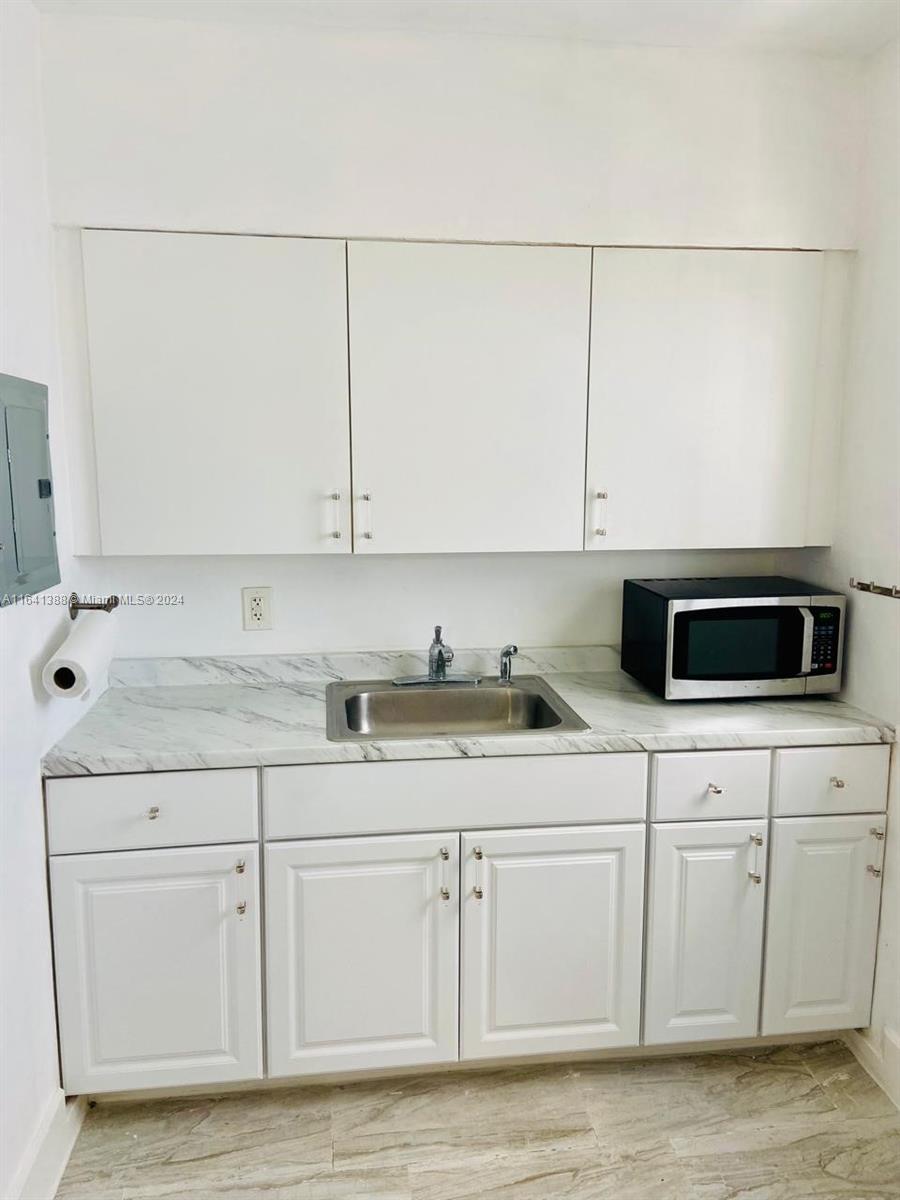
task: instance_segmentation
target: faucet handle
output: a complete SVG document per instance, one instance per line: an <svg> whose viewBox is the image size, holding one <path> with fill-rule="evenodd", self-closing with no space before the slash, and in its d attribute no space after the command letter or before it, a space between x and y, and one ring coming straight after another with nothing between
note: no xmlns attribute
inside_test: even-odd
<svg viewBox="0 0 900 1200"><path fill-rule="evenodd" d="M434 630L434 643L438 645L442 645L442 625L435 625Z"/></svg>

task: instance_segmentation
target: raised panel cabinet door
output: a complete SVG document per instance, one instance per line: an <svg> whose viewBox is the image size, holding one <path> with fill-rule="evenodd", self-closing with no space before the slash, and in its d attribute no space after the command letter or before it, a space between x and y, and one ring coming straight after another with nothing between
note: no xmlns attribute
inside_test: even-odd
<svg viewBox="0 0 900 1200"><path fill-rule="evenodd" d="M804 544L815 410L817 357L824 273L822 253L679 249L598 249L594 251L585 549L790 546Z"/></svg>
<svg viewBox="0 0 900 1200"><path fill-rule="evenodd" d="M351 549L345 243L327 240L87 230L82 234L101 548L103 554L221 554L342 553Z"/></svg>
<svg viewBox="0 0 900 1200"><path fill-rule="evenodd" d="M765 980L761 1031L762 1035L856 1028L869 1024L875 962L885 827L884 813L849 816L775 819L773 829L765 960Z"/></svg>
<svg viewBox="0 0 900 1200"><path fill-rule="evenodd" d="M50 858L54 946L64 1088L71 1094L256 1079L262 1077L260 929L258 851L256 844L64 856Z"/></svg>
<svg viewBox="0 0 900 1200"><path fill-rule="evenodd" d="M367 553L400 553L575 550L582 548L591 254L583 248L355 242L348 244L353 470L355 501L354 549Z"/></svg>
<svg viewBox="0 0 900 1200"><path fill-rule="evenodd" d="M635 1045L639 1043L643 893L644 827L620 826L470 832L463 835L462 1059L475 1059Z"/></svg>
<svg viewBox="0 0 900 1200"><path fill-rule="evenodd" d="M458 1054L458 834L436 834L291 842L267 846L267 948L268 1068L271 1076L287 1076L456 1061Z"/></svg>
<svg viewBox="0 0 900 1200"><path fill-rule="evenodd" d="M757 1035L763 936L767 821L694 822L654 825L651 834L644 1011L644 1043L662 1044Z"/></svg>

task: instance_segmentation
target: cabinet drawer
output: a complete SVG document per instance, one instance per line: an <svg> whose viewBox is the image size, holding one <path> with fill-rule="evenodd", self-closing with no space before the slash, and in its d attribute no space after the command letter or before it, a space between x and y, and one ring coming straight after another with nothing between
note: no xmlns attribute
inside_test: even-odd
<svg viewBox="0 0 900 1200"><path fill-rule="evenodd" d="M257 770L250 768L56 779L46 780L46 796L49 854L60 854L221 843L255 840L258 835Z"/></svg>
<svg viewBox="0 0 900 1200"><path fill-rule="evenodd" d="M652 762L651 817L655 821L758 817L766 816L768 811L769 773L769 751L765 750L656 754Z"/></svg>
<svg viewBox="0 0 900 1200"><path fill-rule="evenodd" d="M271 839L404 832L414 828L430 830L552 824L580 824L645 819L647 754L636 753L507 757L502 758L404 761L273 767L264 770L263 783L265 837Z"/></svg>
<svg viewBox="0 0 900 1200"><path fill-rule="evenodd" d="M784 749L776 751L773 779L773 815L778 816L850 813L883 811L886 807L890 747L886 745L846 746Z"/></svg>

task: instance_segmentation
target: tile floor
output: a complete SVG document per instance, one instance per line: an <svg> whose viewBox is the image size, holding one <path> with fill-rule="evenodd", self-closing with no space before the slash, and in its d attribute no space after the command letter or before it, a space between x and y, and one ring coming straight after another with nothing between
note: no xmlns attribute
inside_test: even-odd
<svg viewBox="0 0 900 1200"><path fill-rule="evenodd" d="M89 1112L56 1200L353 1200L840 1200L900 1199L900 1115L839 1041L742 1053L449 1073L349 1084L129 1103L100 1102Z"/></svg>

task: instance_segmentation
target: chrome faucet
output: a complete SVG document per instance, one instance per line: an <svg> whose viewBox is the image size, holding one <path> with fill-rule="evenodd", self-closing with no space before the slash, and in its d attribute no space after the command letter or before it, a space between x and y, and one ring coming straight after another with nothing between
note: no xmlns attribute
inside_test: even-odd
<svg viewBox="0 0 900 1200"><path fill-rule="evenodd" d="M442 631L442 626L436 625L434 629L434 637L428 651L428 682L442 682L446 680L447 668L453 662L454 650L443 642Z"/></svg>
<svg viewBox="0 0 900 1200"><path fill-rule="evenodd" d="M395 686L402 687L428 685L478 685L481 681L481 676L465 674L447 674L454 657L454 650L443 641L442 626L436 625L434 629L434 636L428 651L428 675L406 676L392 680Z"/></svg>
<svg viewBox="0 0 900 1200"><path fill-rule="evenodd" d="M502 684L511 684L512 680L512 672L511 659L518 654L518 646L514 644L508 644L500 651L499 682Z"/></svg>

